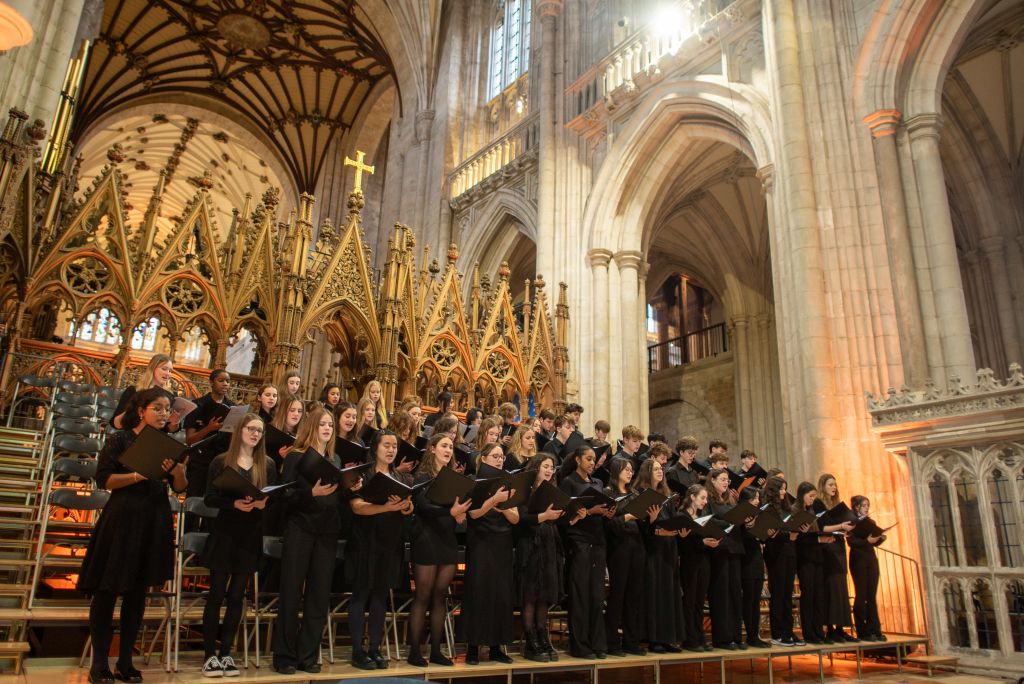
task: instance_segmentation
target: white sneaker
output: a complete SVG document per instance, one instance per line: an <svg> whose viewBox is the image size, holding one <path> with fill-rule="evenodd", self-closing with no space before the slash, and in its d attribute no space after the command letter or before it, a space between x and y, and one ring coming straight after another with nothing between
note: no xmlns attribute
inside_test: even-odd
<svg viewBox="0 0 1024 684"><path fill-rule="evenodd" d="M220 659L216 656L210 656L205 662L202 669L203 676L209 678L218 678L224 676L224 671Z"/></svg>
<svg viewBox="0 0 1024 684"><path fill-rule="evenodd" d="M236 677L240 675L240 672L231 656L225 656L220 659L220 664L223 671L223 677Z"/></svg>

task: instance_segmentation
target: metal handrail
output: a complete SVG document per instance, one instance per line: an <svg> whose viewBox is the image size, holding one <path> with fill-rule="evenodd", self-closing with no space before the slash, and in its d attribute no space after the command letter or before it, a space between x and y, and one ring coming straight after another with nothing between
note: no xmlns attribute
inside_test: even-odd
<svg viewBox="0 0 1024 684"><path fill-rule="evenodd" d="M680 366L702 359L716 356L729 350L728 332L724 323L719 323L678 337L648 345L648 363L649 373Z"/></svg>

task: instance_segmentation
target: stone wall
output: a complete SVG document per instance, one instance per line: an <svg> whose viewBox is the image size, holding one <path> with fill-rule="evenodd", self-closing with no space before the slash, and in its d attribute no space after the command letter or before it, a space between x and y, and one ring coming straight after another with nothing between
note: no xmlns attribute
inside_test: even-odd
<svg viewBox="0 0 1024 684"><path fill-rule="evenodd" d="M657 372L649 375L650 431L665 434L671 446L681 436L692 433L700 442L702 455L706 452L708 440L715 438L727 441L731 453L738 454L742 447L737 442L738 437L733 352L727 352L716 357L705 359L679 367Z"/></svg>

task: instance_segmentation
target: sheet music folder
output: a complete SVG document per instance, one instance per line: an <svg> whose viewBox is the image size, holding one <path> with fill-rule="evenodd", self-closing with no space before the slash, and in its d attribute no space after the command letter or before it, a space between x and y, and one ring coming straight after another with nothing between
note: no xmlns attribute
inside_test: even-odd
<svg viewBox="0 0 1024 684"><path fill-rule="evenodd" d="M118 462L135 472L151 480L163 480L166 476L166 472L163 468L163 460L169 459L178 463L182 462L187 452L205 442L205 440L189 447L185 445L161 431L146 425L128 449L118 458Z"/></svg>
<svg viewBox="0 0 1024 684"><path fill-rule="evenodd" d="M213 481L213 486L221 490L232 494L241 499L247 497L256 500L263 499L294 484L293 482L277 485L270 485L261 489L257 487L232 467L225 467L222 471Z"/></svg>

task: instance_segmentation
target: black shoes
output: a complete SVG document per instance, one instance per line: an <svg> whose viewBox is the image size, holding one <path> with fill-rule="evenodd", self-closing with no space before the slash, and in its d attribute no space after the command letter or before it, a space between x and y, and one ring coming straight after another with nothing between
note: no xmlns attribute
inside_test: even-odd
<svg viewBox="0 0 1024 684"><path fill-rule="evenodd" d="M427 667L427 662L419 651L413 651L411 650L407 658L407 663L412 666L417 667Z"/></svg>
<svg viewBox="0 0 1024 684"><path fill-rule="evenodd" d="M119 666L114 673L114 678L128 684L141 684L143 677L142 673L134 667L130 666L126 668L122 668Z"/></svg>
<svg viewBox="0 0 1024 684"><path fill-rule="evenodd" d="M370 651L368 653L369 658L373 661L378 669L388 669L388 661L383 656L377 648L376 650Z"/></svg>
<svg viewBox="0 0 1024 684"><path fill-rule="evenodd" d="M351 662L352 666L364 670L374 670L378 669L376 662L372 659L368 653L359 649L358 651L353 651ZM278 668L278 672L285 674L294 674L296 668L291 668L291 672L286 672Z"/></svg>
<svg viewBox="0 0 1024 684"><path fill-rule="evenodd" d="M747 642L748 646L755 648L766 648L770 647L770 644L760 639L756 639Z"/></svg>
<svg viewBox="0 0 1024 684"><path fill-rule="evenodd" d="M449 667L454 665L453 661L446 657L439 651L432 651L430 655L429 662L432 664Z"/></svg>
<svg viewBox="0 0 1024 684"><path fill-rule="evenodd" d="M90 684L113 684L115 681L114 674L107 668L100 670L90 670L88 676L88 680Z"/></svg>
<svg viewBox="0 0 1024 684"><path fill-rule="evenodd" d="M466 663L469 665L479 665L479 646L472 645L467 647Z"/></svg>
<svg viewBox="0 0 1024 684"><path fill-rule="evenodd" d="M651 643L648 649L650 653L659 654L664 654L667 652L666 648L664 644L656 643Z"/></svg>
<svg viewBox="0 0 1024 684"><path fill-rule="evenodd" d="M539 635L536 630L526 630L525 639L524 657L529 660L536 662L549 662L550 658L545 647L541 644Z"/></svg>
<svg viewBox="0 0 1024 684"><path fill-rule="evenodd" d="M681 653L682 649L678 647L673 644L665 644L664 646L666 653L676 654Z"/></svg>
<svg viewBox="0 0 1024 684"><path fill-rule="evenodd" d="M550 662L557 662L559 659L559 655L556 649L553 647L548 630L546 628L538 631L538 637L539 643L543 648L547 654Z"/></svg>
<svg viewBox="0 0 1024 684"><path fill-rule="evenodd" d="M504 664L509 664L513 663L513 659L504 652L499 645L492 645L489 650L489 659L493 662L498 662Z"/></svg>
<svg viewBox="0 0 1024 684"><path fill-rule="evenodd" d="M630 646L625 646L623 649L626 654L634 656L642 656L646 655L646 651L638 645L632 645Z"/></svg>
<svg viewBox="0 0 1024 684"><path fill-rule="evenodd" d="M302 666L301 668L304 672L309 673L315 674L320 673L322 669L320 664L316 662L306 665Z"/></svg>

